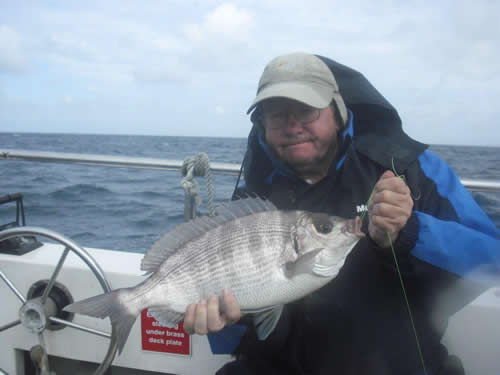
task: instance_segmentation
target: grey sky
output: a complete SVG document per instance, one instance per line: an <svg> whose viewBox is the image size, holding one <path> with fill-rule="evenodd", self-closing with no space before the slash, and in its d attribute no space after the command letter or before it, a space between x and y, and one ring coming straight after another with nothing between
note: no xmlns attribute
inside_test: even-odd
<svg viewBox="0 0 500 375"><path fill-rule="evenodd" d="M424 142L446 144L500 145L500 129L497 125L500 109L500 30L497 19L500 12L500 2L494 1L330 1L276 0L220 2L211 0L129 1L0 1L0 131L226 136L245 137L251 125L245 113L254 96L258 79L266 63L278 54L301 51L324 55L362 72L399 111L405 128L410 135Z"/></svg>

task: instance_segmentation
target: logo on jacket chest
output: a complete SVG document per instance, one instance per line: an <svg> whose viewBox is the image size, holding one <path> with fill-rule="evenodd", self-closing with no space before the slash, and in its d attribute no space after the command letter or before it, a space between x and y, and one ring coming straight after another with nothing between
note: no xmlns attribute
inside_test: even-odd
<svg viewBox="0 0 500 375"><path fill-rule="evenodd" d="M363 204L361 205L357 205L356 207L356 211L358 214L363 212L367 212L368 210L368 209L367 205Z"/></svg>

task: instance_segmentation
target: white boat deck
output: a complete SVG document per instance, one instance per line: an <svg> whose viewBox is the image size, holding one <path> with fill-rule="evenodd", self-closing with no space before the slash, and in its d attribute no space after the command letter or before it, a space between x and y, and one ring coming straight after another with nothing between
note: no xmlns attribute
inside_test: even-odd
<svg viewBox="0 0 500 375"><path fill-rule="evenodd" d="M452 317L444 341L451 353L455 353L463 360L467 374L482 375L500 374L500 289L491 289ZM147 351L142 349L141 338L141 317L136 322L122 354L116 357L113 363L113 374L140 374L136 370L178 374L212 374L231 357L225 355L213 355L206 337L190 336L190 355L182 355ZM85 365L81 361L96 363L102 362L109 343L109 339L66 327L62 330L52 331L45 330L43 336L44 342L49 355L63 358L76 362L70 362L75 374L91 374L96 369ZM54 244L45 244L44 246L22 256L0 254L0 269L25 297L29 288L37 281L50 278L63 251L63 246ZM135 285L144 278L139 268L142 254L95 249L86 249L102 268L113 289ZM21 351L28 351L35 345L39 344L39 336L27 330L22 324L0 333L0 368L10 374L25 374ZM83 261L70 251L57 280L69 289L74 299L79 300L102 292L102 287ZM4 282L0 287L0 300L2 304L0 311L0 326L16 320L22 303ZM108 320L95 319L84 316L77 316L73 322L102 331L111 332Z"/></svg>
<svg viewBox="0 0 500 375"><path fill-rule="evenodd" d="M113 360L113 366L129 369L137 369L162 373L187 374L212 374L226 362L230 357L226 355L213 355L206 337L194 335L190 337L190 355L183 355L146 351L142 349L141 334L141 317L138 317L122 353ZM63 251L64 246L53 244L46 245L22 256L0 254L0 269L5 275L25 297L30 287L37 281L50 278ZM49 355L66 358L77 361L101 363L109 345L109 339L67 327L61 330L53 331L45 330L43 334L46 348ZM86 249L102 268L113 289L137 285L144 277L139 269L142 254L94 249ZM40 342L38 336L21 325L0 332L0 368L12 375L24 375L24 369L21 359L21 351L28 351ZM99 282L82 260L70 252L56 280L68 288L75 301L104 292ZM0 327L18 319L18 312L22 304L13 292L0 279L0 300L2 304L0 311ZM95 329L107 332L112 331L109 321L78 315L73 322ZM113 369L113 374L131 373Z"/></svg>

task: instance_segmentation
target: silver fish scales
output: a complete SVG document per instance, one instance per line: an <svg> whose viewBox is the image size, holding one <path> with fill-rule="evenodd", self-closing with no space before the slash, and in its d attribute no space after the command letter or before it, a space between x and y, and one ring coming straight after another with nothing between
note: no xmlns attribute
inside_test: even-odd
<svg viewBox="0 0 500 375"><path fill-rule="evenodd" d="M146 308L155 319L167 326L172 326L182 321L188 305L214 295L221 295L224 289L230 290L238 302L243 313L253 313L258 336L263 340L272 332L280 317L283 305L300 298L323 286L336 276L349 253L360 238L346 230L346 219L312 212L279 210L270 203L259 198L247 198L219 206L216 217L201 217L176 227L162 237L145 255L141 263L141 269L151 276L134 287L120 289L71 304L64 310L101 318L109 317L118 334L118 343L120 353L138 314Z"/></svg>

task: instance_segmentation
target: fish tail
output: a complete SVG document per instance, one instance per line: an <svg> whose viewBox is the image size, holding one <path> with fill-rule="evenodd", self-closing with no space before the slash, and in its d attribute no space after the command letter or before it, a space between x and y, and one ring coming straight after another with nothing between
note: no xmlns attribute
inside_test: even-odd
<svg viewBox="0 0 500 375"><path fill-rule="evenodd" d="M65 307L64 310L69 312L81 314L103 319L109 317L113 328L116 333L117 337L118 350L120 354L130 333L132 327L137 317L141 310L141 308L129 302L130 288L123 288L76 302Z"/></svg>

